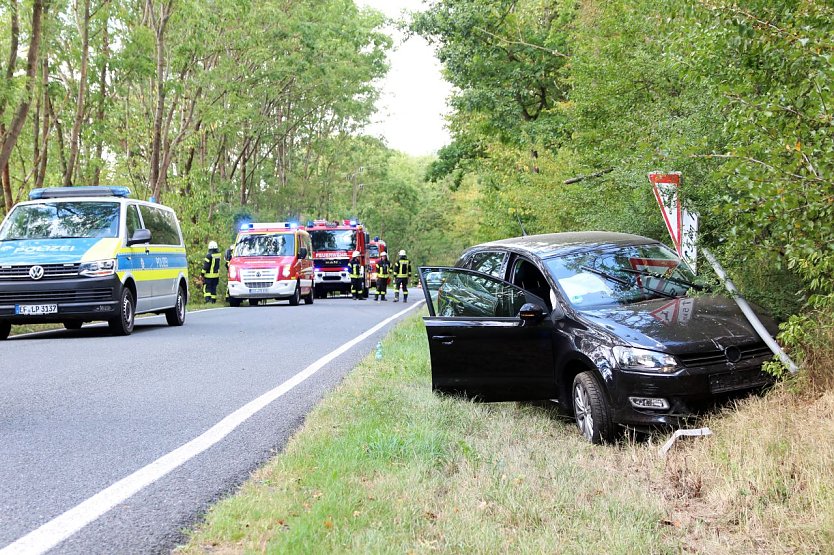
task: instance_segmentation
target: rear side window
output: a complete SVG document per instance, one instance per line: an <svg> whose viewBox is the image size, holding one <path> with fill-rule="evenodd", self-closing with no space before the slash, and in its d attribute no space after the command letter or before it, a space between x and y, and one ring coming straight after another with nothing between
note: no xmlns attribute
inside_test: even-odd
<svg viewBox="0 0 834 555"><path fill-rule="evenodd" d="M146 228L151 231L151 241L154 244L169 245L180 245L181 241L175 218L172 212L149 206L141 205L140 210Z"/></svg>
<svg viewBox="0 0 834 555"><path fill-rule="evenodd" d="M506 257L506 253L502 252L488 251L481 251L472 254L466 262L466 267L479 272L501 278L503 275L504 261Z"/></svg>

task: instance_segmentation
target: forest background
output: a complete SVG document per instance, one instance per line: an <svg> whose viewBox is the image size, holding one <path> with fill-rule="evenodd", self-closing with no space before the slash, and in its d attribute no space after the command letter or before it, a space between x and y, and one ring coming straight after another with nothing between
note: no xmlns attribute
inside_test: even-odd
<svg viewBox="0 0 834 555"><path fill-rule="evenodd" d="M454 91L450 121L453 142L432 158L411 158L362 133L373 112L391 43L382 14L337 0L0 0L0 84L0 217L37 186L127 184L138 198L154 197L179 211L195 276L209 239L228 245L239 222L358 217L395 249L406 248L415 263L451 263L463 247L482 241L527 233L598 229L636 233L669 241L645 175L653 170L682 172L684 205L701 215L701 241L718 255L746 294L785 322L783 339L792 346L813 344L821 328L831 324L834 278L834 116L834 8L820 0L439 0L400 25L433 43Z"/></svg>

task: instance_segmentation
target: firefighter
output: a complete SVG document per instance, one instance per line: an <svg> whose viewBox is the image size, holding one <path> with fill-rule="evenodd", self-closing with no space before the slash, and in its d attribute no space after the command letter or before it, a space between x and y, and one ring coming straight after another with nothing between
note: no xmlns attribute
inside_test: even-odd
<svg viewBox="0 0 834 555"><path fill-rule="evenodd" d="M411 273L411 262L407 259L405 250L399 250L399 259L394 263L392 271L395 281L395 293L394 302L399 302L400 287L403 291L403 302L407 304L408 292L408 283Z"/></svg>
<svg viewBox="0 0 834 555"><path fill-rule="evenodd" d="M349 276L351 280L351 293L353 299L363 299L364 287L363 271L359 251L354 250L348 266L349 270Z"/></svg>
<svg viewBox="0 0 834 555"><path fill-rule="evenodd" d="M375 294L375 299L378 303L381 295L381 301L386 301L387 284L390 273L390 263L388 260L386 251L380 254L380 259L377 263L377 278Z"/></svg>
<svg viewBox="0 0 834 555"><path fill-rule="evenodd" d="M217 297L217 287L219 282L221 261L218 245L215 241L208 242L208 251L203 263L202 274L204 289L204 299L206 303L216 303Z"/></svg>

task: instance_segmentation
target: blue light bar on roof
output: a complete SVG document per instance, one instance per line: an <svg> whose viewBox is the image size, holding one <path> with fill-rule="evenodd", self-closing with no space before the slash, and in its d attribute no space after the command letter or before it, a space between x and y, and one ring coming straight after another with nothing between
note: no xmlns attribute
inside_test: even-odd
<svg viewBox="0 0 834 555"><path fill-rule="evenodd" d="M32 190L29 194L29 200L36 200L58 198L85 197L106 197L110 196L122 198L126 198L130 196L130 192L129 188L120 186L83 186L81 187L61 187L39 188Z"/></svg>

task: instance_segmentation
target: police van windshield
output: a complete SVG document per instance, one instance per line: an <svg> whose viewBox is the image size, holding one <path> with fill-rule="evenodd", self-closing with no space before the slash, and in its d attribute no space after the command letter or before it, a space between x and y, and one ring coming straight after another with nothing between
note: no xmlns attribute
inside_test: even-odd
<svg viewBox="0 0 834 555"><path fill-rule="evenodd" d="M310 232L312 243L312 247L314 251L353 251L356 247L355 230L314 230Z"/></svg>
<svg viewBox="0 0 834 555"><path fill-rule="evenodd" d="M290 234L248 234L241 237L235 246L233 256L238 257L267 256L293 256L295 251L294 244L294 235Z"/></svg>
<svg viewBox="0 0 834 555"><path fill-rule="evenodd" d="M120 204L116 202L55 202L21 205L13 209L0 231L0 241L34 239L89 238L114 238L119 236L120 214Z"/></svg>

